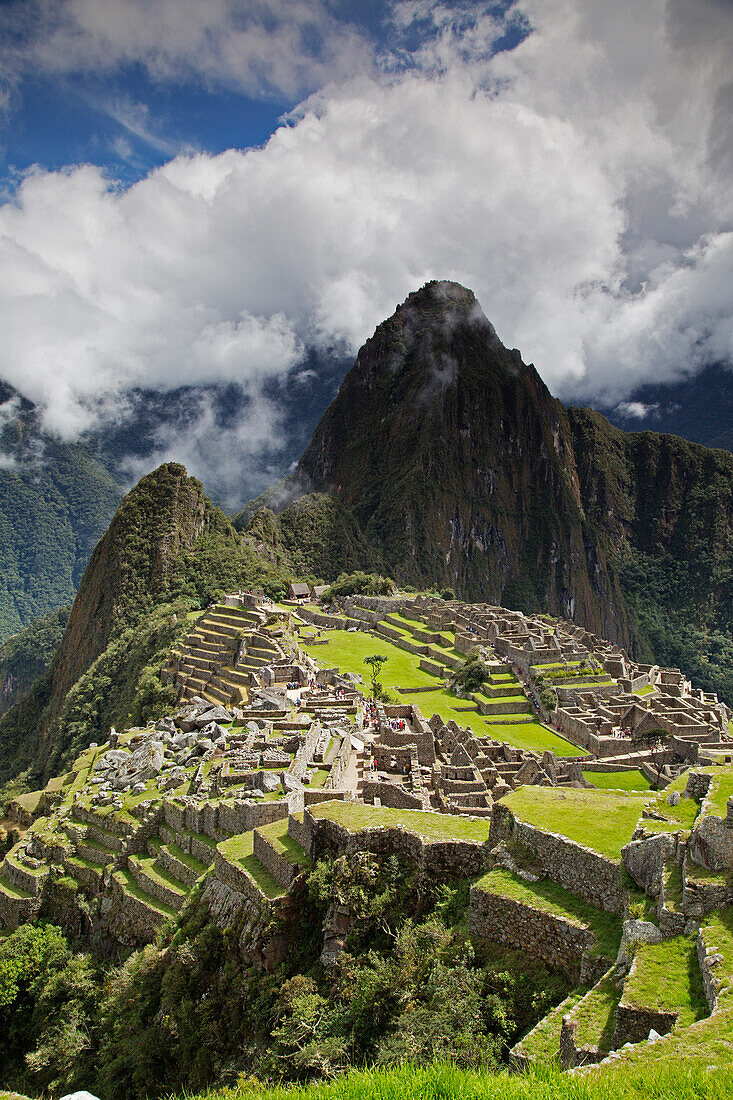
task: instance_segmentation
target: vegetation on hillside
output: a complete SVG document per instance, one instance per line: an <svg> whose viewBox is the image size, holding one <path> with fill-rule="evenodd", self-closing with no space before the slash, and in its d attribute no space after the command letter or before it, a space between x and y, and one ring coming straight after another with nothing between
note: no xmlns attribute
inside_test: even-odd
<svg viewBox="0 0 733 1100"><path fill-rule="evenodd" d="M246 1073L270 1080L302 1082L331 1076L355 1065L429 1064L436 1056L462 1066L496 1070L508 1046L567 993L565 978L520 955L495 948L472 946L466 934L467 883L419 889L413 874L394 857L381 862L367 852L348 859L320 861L296 899L299 915L295 937L283 926L271 931L287 938L289 949L281 966L269 975L248 965L239 948L243 929L237 925L223 932L209 922L207 906L196 896L164 934L160 945L142 948L120 966L98 967L88 954L76 954L59 929L28 925L0 941L0 1058L6 1068L6 1085L33 1093L86 1087L107 1100L163 1095L175 1089L201 1089ZM354 917L346 949L334 970L326 971L320 961L322 922L332 904L348 905Z"/></svg>
<svg viewBox="0 0 733 1100"><path fill-rule="evenodd" d="M70 603L94 546L103 534L122 495L121 486L79 445L46 442L38 452L21 456L14 465L0 470L0 642L18 632L34 620Z"/></svg>
<svg viewBox="0 0 733 1100"><path fill-rule="evenodd" d="M0 780L8 780L26 770L34 782L63 768L86 742L106 740L111 724L121 726L154 718L173 702L171 691L159 682L159 670L171 645L185 625L186 612L208 605L226 592L261 584L271 596L281 597L293 575L255 551L207 501L198 482L186 477L184 468L170 464L143 479L121 505L107 534L96 549L80 587L64 636L50 668L0 721Z"/></svg>
<svg viewBox="0 0 733 1100"><path fill-rule="evenodd" d="M47 671L68 621L69 608L61 608L32 623L22 631L8 639L0 648L0 715L4 713L29 689L37 678Z"/></svg>

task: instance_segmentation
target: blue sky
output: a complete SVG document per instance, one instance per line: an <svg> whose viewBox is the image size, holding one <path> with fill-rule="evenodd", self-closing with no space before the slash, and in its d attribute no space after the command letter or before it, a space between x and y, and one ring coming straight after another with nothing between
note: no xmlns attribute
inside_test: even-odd
<svg viewBox="0 0 733 1100"><path fill-rule="evenodd" d="M56 70L26 57L6 83L8 101L0 143L3 184L11 191L22 174L36 164L55 171L82 162L103 166L121 183L132 183L180 152L195 150L216 154L231 148L243 149L263 144L305 93L316 90L317 83L306 80L295 89L272 87L265 77L253 96L237 86L236 72L198 73L191 66L175 74L155 73L146 61L122 56L116 64L84 66L83 54ZM393 6L384 0L346 0L329 6L334 23L350 28L375 55L395 48L401 66L410 67L410 56L430 35L429 19L418 19L405 31L397 30L391 17ZM22 54L57 27L59 19L43 18L44 6L28 0L5 0L6 29L11 26L16 53ZM506 35L492 45L492 49L512 48L526 32L521 19L508 23ZM315 33L307 45L317 54L320 40ZM453 11L470 10L476 5L456 2ZM499 14L510 5L502 3L486 6Z"/></svg>
<svg viewBox="0 0 733 1100"><path fill-rule="evenodd" d="M733 108L730 75L733 11L728 0L510 0L500 4L472 0L7 0L0 4L0 268L0 375L38 405L47 429L68 440L130 415L131 395L145 387L164 395L180 386L240 386L248 411L223 441L206 407L190 433L198 452L277 464L283 418L271 393L301 370L306 355L337 348L350 356L409 293L430 278L453 278L472 288L505 345L519 348L560 398L591 403L621 402L641 383L686 378L711 361L733 362ZM160 458L173 453L162 438Z"/></svg>

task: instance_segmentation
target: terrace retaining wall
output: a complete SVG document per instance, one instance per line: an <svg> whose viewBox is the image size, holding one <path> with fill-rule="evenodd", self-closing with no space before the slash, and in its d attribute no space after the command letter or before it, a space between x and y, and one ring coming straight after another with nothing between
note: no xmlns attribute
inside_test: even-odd
<svg viewBox="0 0 733 1100"><path fill-rule="evenodd" d="M362 795L365 802L373 803L375 798L379 799L382 805L391 808L425 810L425 797L406 790L402 785L376 780L366 780L363 782Z"/></svg>
<svg viewBox="0 0 733 1100"><path fill-rule="evenodd" d="M255 829L253 850L256 858L284 888L288 889L299 872L299 868L297 864L292 863L274 849L268 840L261 836L259 832Z"/></svg>
<svg viewBox="0 0 733 1100"><path fill-rule="evenodd" d="M306 849L316 859L322 852L331 850L346 855L365 850L378 855L398 855L412 863L424 875L435 881L451 881L457 878L468 878L481 874L488 868L489 856L488 846L484 843L456 840L427 841L407 829L381 826L369 827L351 832L345 827L327 818L314 819L306 808L303 817L312 839Z"/></svg>
<svg viewBox="0 0 733 1100"><path fill-rule="evenodd" d="M478 938L491 941L497 941L510 947L522 950L552 967L558 967L566 972L574 984L595 984L609 968L610 960L587 954L595 947L596 939L591 930L569 922L559 916L472 886L470 893L469 918L469 933Z"/></svg>
<svg viewBox="0 0 733 1100"><path fill-rule="evenodd" d="M530 850L548 877L572 893L595 906L615 914L623 913L625 903L619 864L588 848L559 835L516 820L508 807L496 802L493 810L489 844L492 849L502 840L513 840Z"/></svg>

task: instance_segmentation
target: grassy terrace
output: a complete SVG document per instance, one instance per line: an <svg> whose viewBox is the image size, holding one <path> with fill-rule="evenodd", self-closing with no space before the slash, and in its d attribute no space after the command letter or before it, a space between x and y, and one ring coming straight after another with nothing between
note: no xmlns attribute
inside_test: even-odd
<svg viewBox="0 0 733 1100"><path fill-rule="evenodd" d="M621 984L615 971L611 971L571 1010L570 1017L578 1024L575 1039L578 1047L596 1047L606 1054L611 1048L611 1042L615 1026L615 1012L621 998Z"/></svg>
<svg viewBox="0 0 733 1100"><path fill-rule="evenodd" d="M559 1045L563 1016L572 1010L588 990L582 987L575 990L536 1025L537 1026L521 1040L520 1052L533 1062L544 1063L553 1063L558 1061Z"/></svg>
<svg viewBox="0 0 733 1100"><path fill-rule="evenodd" d="M384 687L393 692L396 687L413 687L434 686L435 690L417 693L413 696L399 696L404 701L408 700L418 706L428 720L436 712L446 723L452 719L461 725L469 727L477 736L491 736L507 742L517 748L542 752L549 749L559 756L584 755L584 751L535 721L517 724L505 720L511 716L499 716L506 721L490 722L473 708L471 701L459 698L454 692L445 689L440 678L419 668L420 657L402 650L387 639L362 632L350 633L346 631L329 631L327 645L314 645L309 649L309 642L301 643L323 667L339 667L342 671L367 677L368 670L364 663L365 656L378 652L388 656L381 678ZM400 621L426 629L423 624L410 624L409 619ZM517 695L517 701L526 702L526 697ZM509 675L506 682L514 682L514 678Z"/></svg>
<svg viewBox="0 0 733 1100"><path fill-rule="evenodd" d="M650 786L648 781L640 771L635 770L616 772L605 772L583 771L584 778L595 785L598 789L612 790L647 791Z"/></svg>
<svg viewBox="0 0 733 1100"><path fill-rule="evenodd" d="M691 829L697 817L700 807L698 802L690 798L682 797L677 806L670 806L667 800L671 793L684 793L689 775L684 772L660 792L647 800L647 806L653 813L662 815L665 820L661 821L650 818L644 818L642 822L645 831L649 833L658 832L673 832Z"/></svg>
<svg viewBox="0 0 733 1100"><path fill-rule="evenodd" d="M623 1052L612 1068L604 1067L598 1071L602 1085L613 1087L613 1078L626 1072L626 1080L634 1074L648 1081L659 1067L684 1063L685 1072L691 1077L698 1072L703 1072L709 1081L725 1078L726 1072L732 1074L728 1094L733 1093L733 1046L731 1042L733 1026L733 911L730 907L713 913L704 918L701 933L708 952L721 955L721 961L715 971L721 983L717 1011L685 1027L678 1025L664 1043L638 1044ZM724 1097L726 1092L706 1094ZM707 1092L701 1091L697 1094L704 1097Z"/></svg>
<svg viewBox="0 0 733 1100"><path fill-rule="evenodd" d="M146 892L139 887L128 870L124 869L119 869L113 873L113 877L122 887L125 893L128 893L168 918L174 918L176 914L173 909Z"/></svg>
<svg viewBox="0 0 733 1100"><path fill-rule="evenodd" d="M304 867L310 866L310 860L300 845L288 835L288 818L283 819L257 829L258 833L267 840L278 853L291 863Z"/></svg>
<svg viewBox="0 0 733 1100"><path fill-rule="evenodd" d="M621 930L618 918L584 902L560 886L549 880L529 884L511 872L500 868L495 868L476 882L475 888L525 905L560 918L570 923L591 931L597 940L593 953L608 958L615 958L620 941Z"/></svg>
<svg viewBox="0 0 733 1100"><path fill-rule="evenodd" d="M707 1016L709 1012L703 989L702 977L698 963L694 938L680 936L654 944L641 944L637 949L635 964L625 983L622 1003L635 1007L667 1012L679 1012L677 1027L684 1027Z"/></svg>
<svg viewBox="0 0 733 1100"><path fill-rule="evenodd" d="M557 834L590 848L611 859L619 860L622 847L631 839L644 806L644 796L633 792L599 791L523 786L501 801L519 820Z"/></svg>
<svg viewBox="0 0 733 1100"><path fill-rule="evenodd" d="M250 877L265 896L270 899L282 897L287 892L281 885L260 862L253 854L253 848L254 836L252 831L222 841L218 846L219 851L230 861L240 866Z"/></svg>
<svg viewBox="0 0 733 1100"><path fill-rule="evenodd" d="M0 892L14 899L27 899L33 896L31 893L20 887L16 886L3 877L0 871Z"/></svg>
<svg viewBox="0 0 733 1100"><path fill-rule="evenodd" d="M473 819L418 810L399 810L334 800L309 807L308 811L316 819L327 818L343 826L352 832L377 826L399 827L419 835L427 841L462 840L483 843L488 839L490 823L489 819Z"/></svg>
<svg viewBox="0 0 733 1100"><path fill-rule="evenodd" d="M708 794L709 812L724 819L727 812L727 800L733 793L733 768L719 768L712 771L712 779Z"/></svg>
<svg viewBox="0 0 733 1100"><path fill-rule="evenodd" d="M154 856L141 856L131 855L129 858L131 863L135 863L145 875L183 897L188 893L187 888L172 874L163 868L154 866Z"/></svg>
<svg viewBox="0 0 733 1100"><path fill-rule="evenodd" d="M376 653L383 653L388 659L381 673L381 681L386 690L401 686L418 686L434 684L437 690L443 685L438 677L419 669L420 657L399 648L383 637L376 638L369 633L334 630L327 633L327 645L316 645L309 649L310 643L303 641L302 645L323 667L339 667L341 671L363 676L366 681L369 671L363 662L366 656Z"/></svg>

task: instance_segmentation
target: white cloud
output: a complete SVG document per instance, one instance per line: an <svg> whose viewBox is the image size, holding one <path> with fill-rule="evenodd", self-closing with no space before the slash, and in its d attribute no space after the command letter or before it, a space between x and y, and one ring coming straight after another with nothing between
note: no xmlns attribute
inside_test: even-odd
<svg viewBox="0 0 733 1100"><path fill-rule="evenodd" d="M678 377L710 359L733 357L731 278L733 274L733 204L725 170L732 148L723 107L730 93L726 59L732 18L723 0L617 0L524 0L508 18L527 17L535 29L517 49L490 56L503 28L487 8L465 6L452 23L448 5L419 3L401 12L402 26L432 25L429 36L409 61L395 53L380 73L362 64L353 79L329 84L305 101L262 149L181 155L124 191L91 167L29 174L0 213L0 260L5 276L0 294L0 375L42 406L47 425L67 437L119 410L133 387L169 389L196 382L240 382L253 402L240 431L257 446L280 431L276 412L261 397L266 381L285 377L307 342L346 341L354 350L408 293L430 277L454 278L472 287L505 344L519 347L557 393L619 402L641 381ZM95 16L97 2L74 0L70 8L91 33L153 63L153 47L128 17L137 0L120 5L115 20ZM196 52L203 20L191 6L192 26L172 30L158 61L162 71ZM236 7L223 1L205 6L218 28Z"/></svg>
<svg viewBox="0 0 733 1100"><path fill-rule="evenodd" d="M631 401L627 402L620 402L616 407L616 412L622 416L628 418L641 420L658 411L659 407L658 403L646 404L639 401Z"/></svg>
<svg viewBox="0 0 733 1100"><path fill-rule="evenodd" d="M6 45L0 54L11 74L20 75L30 69L41 68L45 74L88 72L106 74L133 63L143 66L153 79L164 81L197 81L229 87L254 95L273 94L295 97L321 85L324 81L350 74L369 60L369 52L360 33L355 28L334 18L324 0L9 0L0 16L0 35L4 29Z"/></svg>

